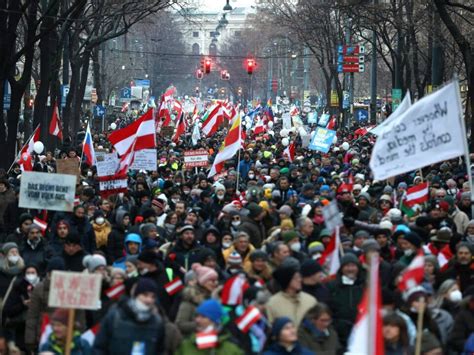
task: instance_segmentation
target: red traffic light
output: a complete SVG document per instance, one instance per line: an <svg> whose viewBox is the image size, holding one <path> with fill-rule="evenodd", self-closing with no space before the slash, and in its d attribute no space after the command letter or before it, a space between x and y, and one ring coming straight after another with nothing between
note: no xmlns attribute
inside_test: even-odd
<svg viewBox="0 0 474 355"><path fill-rule="evenodd" d="M210 59L206 59L205 62L204 70L206 74L209 74L211 70L211 63L212 63Z"/></svg>
<svg viewBox="0 0 474 355"><path fill-rule="evenodd" d="M252 75L255 67L255 63L256 64L254 59L247 59L247 73L250 75Z"/></svg>

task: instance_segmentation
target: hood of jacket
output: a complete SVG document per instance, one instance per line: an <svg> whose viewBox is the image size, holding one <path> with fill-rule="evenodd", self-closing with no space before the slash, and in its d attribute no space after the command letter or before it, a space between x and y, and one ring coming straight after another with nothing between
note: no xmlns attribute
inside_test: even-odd
<svg viewBox="0 0 474 355"><path fill-rule="evenodd" d="M208 299L210 295L208 291L198 285L194 285L192 286L188 286L183 289L182 296L183 301L187 301L196 305L198 305L204 301L204 300Z"/></svg>

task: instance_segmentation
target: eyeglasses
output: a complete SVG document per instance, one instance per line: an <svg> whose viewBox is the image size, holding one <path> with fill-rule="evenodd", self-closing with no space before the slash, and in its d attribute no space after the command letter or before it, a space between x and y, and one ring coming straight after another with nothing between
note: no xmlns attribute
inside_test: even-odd
<svg viewBox="0 0 474 355"><path fill-rule="evenodd" d="M232 220L235 221L240 221L240 217L233 217Z"/></svg>

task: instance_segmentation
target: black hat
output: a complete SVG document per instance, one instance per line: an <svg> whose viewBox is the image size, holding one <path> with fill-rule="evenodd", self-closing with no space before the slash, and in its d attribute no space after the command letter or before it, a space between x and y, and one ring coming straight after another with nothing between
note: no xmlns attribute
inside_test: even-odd
<svg viewBox="0 0 474 355"><path fill-rule="evenodd" d="M246 208L249 212L248 217L250 218L254 218L258 216L263 212L263 208L257 204L253 202L250 202L246 207Z"/></svg>
<svg viewBox="0 0 474 355"><path fill-rule="evenodd" d="M217 259L216 254L213 249L207 248L203 248L198 254L198 261L200 264L204 264L209 258L211 258L215 260Z"/></svg>
<svg viewBox="0 0 474 355"><path fill-rule="evenodd" d="M146 277L143 277L138 280L134 293L135 297L141 294L149 292L153 293L156 295L158 291L158 289L157 285L155 281L151 279Z"/></svg>
<svg viewBox="0 0 474 355"><path fill-rule="evenodd" d="M303 277L308 277L316 274L317 273L322 272L323 270L320 264L314 260L312 259L308 259L301 264L300 272Z"/></svg>
<svg viewBox="0 0 474 355"><path fill-rule="evenodd" d="M252 252L251 251L250 257L250 261L252 262L258 259L262 259L266 261L268 260L268 254L262 250L257 249Z"/></svg>
<svg viewBox="0 0 474 355"><path fill-rule="evenodd" d="M420 248L421 246L422 241L420 237L416 233L412 232L408 232L410 233L405 234L404 239L413 245L417 248Z"/></svg>
<svg viewBox="0 0 474 355"><path fill-rule="evenodd" d="M282 290L286 290L291 281L294 276L298 271L298 269L292 266L280 266L274 271L272 275L275 280L280 286Z"/></svg>
<svg viewBox="0 0 474 355"><path fill-rule="evenodd" d="M138 257L138 260L148 264L157 264L158 260L158 255L153 251L148 249L141 252Z"/></svg>
<svg viewBox="0 0 474 355"><path fill-rule="evenodd" d="M346 265L352 263L353 263L359 266L360 264L359 260L355 254L350 252L348 252L342 257L341 262L341 268Z"/></svg>
<svg viewBox="0 0 474 355"><path fill-rule="evenodd" d="M80 235L76 232L69 232L65 239L65 244L68 244L81 245L81 239Z"/></svg>
<svg viewBox="0 0 474 355"><path fill-rule="evenodd" d="M151 208L146 208L141 214L144 220L145 220L151 217L156 217L156 212Z"/></svg>
<svg viewBox="0 0 474 355"><path fill-rule="evenodd" d="M23 224L26 220L30 220L33 221L33 217L29 214L28 213L24 213L20 215L19 220L19 225Z"/></svg>

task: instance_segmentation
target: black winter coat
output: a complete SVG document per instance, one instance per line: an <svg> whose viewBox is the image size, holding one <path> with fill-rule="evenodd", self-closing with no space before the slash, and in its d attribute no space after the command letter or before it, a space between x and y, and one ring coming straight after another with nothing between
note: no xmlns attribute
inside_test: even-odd
<svg viewBox="0 0 474 355"><path fill-rule="evenodd" d="M49 257L48 256L48 251L44 239L40 239L36 247L33 249L26 239L21 245L20 248L20 253L24 261L25 265L29 265L31 264L37 266L39 271L40 275L44 275Z"/></svg>

